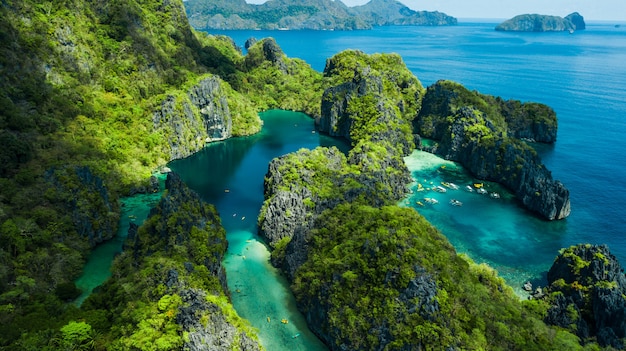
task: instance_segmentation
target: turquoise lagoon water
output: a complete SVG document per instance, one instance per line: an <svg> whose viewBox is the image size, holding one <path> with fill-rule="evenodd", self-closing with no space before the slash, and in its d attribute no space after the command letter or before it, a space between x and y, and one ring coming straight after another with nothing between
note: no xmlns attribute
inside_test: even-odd
<svg viewBox="0 0 626 351"><path fill-rule="evenodd" d="M121 252L123 243L126 238L131 222L141 225L148 215L151 209L157 205L161 197L162 191L156 193L140 194L130 197L121 198L121 215L116 236L112 239L99 245L93 250L88 258L81 275L75 282L76 286L84 292L73 302L79 306L92 293L93 289L104 283L111 275L111 268L114 257ZM160 189L163 189L165 175L159 174Z"/></svg>
<svg viewBox="0 0 626 351"><path fill-rule="evenodd" d="M231 139L209 145L204 149L188 158L171 162L169 166L178 173L188 186L200 194L206 201L215 205L221 216L223 225L227 232L228 248L224 263L233 304L239 315L248 320L258 329L261 342L267 350L328 350L309 330L303 317L297 310L294 298L285 279L269 262L269 251L257 234L257 218L264 199L263 184L269 162L274 158L300 149L335 145L346 152L348 146L341 142L315 132L313 120L305 114L274 110L260 114L264 124L262 132L254 136ZM281 323L284 318L288 323Z"/></svg>

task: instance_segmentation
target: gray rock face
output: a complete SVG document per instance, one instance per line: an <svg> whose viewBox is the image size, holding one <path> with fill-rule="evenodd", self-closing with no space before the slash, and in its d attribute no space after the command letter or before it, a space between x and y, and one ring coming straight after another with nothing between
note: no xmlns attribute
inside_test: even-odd
<svg viewBox="0 0 626 351"><path fill-rule="evenodd" d="M322 201L305 186L303 187L287 184L280 169L286 165L286 156L282 156L271 161L265 179L264 189L266 201L264 205L264 215L259 230L262 237L272 245L285 237L293 237L295 232L301 231L306 232L310 229L314 218L324 210L335 206L341 199L335 198ZM338 150L334 148L317 150L324 153L327 160L325 168L338 172L345 163L345 156ZM305 169L298 170L306 185L315 173ZM309 203L316 204L312 207L305 205L305 199L309 199Z"/></svg>
<svg viewBox="0 0 626 351"><path fill-rule="evenodd" d="M546 318L547 323L567 328L574 323L577 327L576 332L579 337L595 336L601 345L620 349L624 348L622 340L626 335L626 278L622 267L606 245L587 245L574 246L564 250L556 259L548 273L548 280L551 292L559 292L554 300ZM571 309L578 313L572 314Z"/></svg>
<svg viewBox="0 0 626 351"><path fill-rule="evenodd" d="M251 351L262 350L257 342L245 333L240 332L238 329L227 321L220 307L206 300L206 294L204 291L195 289L187 289L180 292L184 306L180 308L176 317L177 323L182 326L183 330L188 333L188 337L184 344L183 349L191 351L220 351L222 350L227 351L234 350ZM200 323L199 315L207 316L206 322Z"/></svg>
<svg viewBox="0 0 626 351"><path fill-rule="evenodd" d="M86 237L92 247L115 236L119 219L118 205L101 178L93 174L90 168L86 167L64 167L66 168L49 170L46 175L47 179L62 199L71 214L72 220L79 235Z"/></svg>
<svg viewBox="0 0 626 351"><path fill-rule="evenodd" d="M585 23L583 17L576 12L563 18L558 16L553 16L534 14L529 14L519 15L500 24L494 28L498 31L510 31L533 32L566 31L585 30Z"/></svg>
<svg viewBox="0 0 626 351"><path fill-rule="evenodd" d="M208 137L207 141L222 140L232 136L232 120L225 93L221 89L220 82L217 77L211 77L203 80L198 84L190 89L188 96L192 104L199 109L202 120L202 127L207 133Z"/></svg>
<svg viewBox="0 0 626 351"><path fill-rule="evenodd" d="M226 139L232 136L232 119L225 92L221 89L221 82L218 77L212 76L204 79L189 90L187 96L183 98L177 98L169 95L161 104L160 109L153 113L153 126L156 131L162 131L167 137L170 159L178 159L186 157L199 150L208 142Z"/></svg>
<svg viewBox="0 0 626 351"><path fill-rule="evenodd" d="M285 55L274 39L267 39L263 41L263 48L264 58L280 68L278 69L283 73L287 74L287 67L284 60Z"/></svg>
<svg viewBox="0 0 626 351"><path fill-rule="evenodd" d="M275 66L284 74L288 74L288 68L285 60L286 56L280 47L276 42L274 38L266 38L258 42L253 38L251 38L246 41L246 46L248 49L248 54L245 59L245 65L250 69L257 67L268 61ZM261 45L260 50L254 47L257 45Z"/></svg>

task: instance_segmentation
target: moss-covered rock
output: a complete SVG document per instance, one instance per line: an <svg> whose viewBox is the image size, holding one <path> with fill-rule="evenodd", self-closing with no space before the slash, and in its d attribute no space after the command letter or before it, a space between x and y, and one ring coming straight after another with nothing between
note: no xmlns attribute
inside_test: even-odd
<svg viewBox="0 0 626 351"><path fill-rule="evenodd" d="M597 340L600 345L623 349L624 345L623 340L626 336L626 278L622 267L606 245L585 245L581 244L564 249L558 255L548 273L548 281L551 293L550 297L551 307L546 317L546 322L571 330L584 340Z"/></svg>

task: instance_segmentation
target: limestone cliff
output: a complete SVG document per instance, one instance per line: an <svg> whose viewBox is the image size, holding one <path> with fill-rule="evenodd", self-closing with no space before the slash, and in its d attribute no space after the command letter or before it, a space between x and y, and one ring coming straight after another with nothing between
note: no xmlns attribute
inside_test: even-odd
<svg viewBox="0 0 626 351"><path fill-rule="evenodd" d="M155 131L163 131L167 136L170 159L177 159L186 157L199 150L208 142L225 139L232 136L232 119L225 93L221 86L221 80L215 75L204 79L190 89L185 96L177 98L171 94L162 101L160 108L153 115L153 123Z"/></svg>
<svg viewBox="0 0 626 351"><path fill-rule="evenodd" d="M623 340L626 336L626 279L623 268L606 245L593 245L585 244L563 249L548 272L551 307L546 317L546 322L555 325L573 330L582 340L596 339L600 345L620 349L624 348Z"/></svg>
<svg viewBox="0 0 626 351"><path fill-rule="evenodd" d="M537 104L524 104L514 101L506 101L472 92L453 82L439 81L427 89L421 112L414 122L416 132L422 136L436 140L437 144L427 149L447 159L459 162L477 178L498 182L504 185L514 193L527 208L550 220L566 218L571 212L569 192L561 182L553 180L551 173L545 168L535 150L516 136L538 141L553 142L556 138L556 116L550 108Z"/></svg>
<svg viewBox="0 0 626 351"><path fill-rule="evenodd" d="M402 148L400 153L409 154L413 148L413 138L409 129L410 122L420 110L424 89L419 81L406 67L400 56L395 54L380 55L382 54L367 55L360 51L347 50L327 60L323 75L331 86L324 91L321 104L321 116L315 121L320 131L333 136L341 136L351 141L353 146L363 139L382 144L384 140Z"/></svg>
<svg viewBox="0 0 626 351"><path fill-rule="evenodd" d="M495 29L499 31L538 32L568 31L572 32L576 30L583 30L586 28L583 16L576 12L564 17L534 14L527 14L515 16L515 17L499 24Z"/></svg>
<svg viewBox="0 0 626 351"><path fill-rule="evenodd" d="M324 73L328 86L322 100L322 116L315 121L321 131L337 136L342 136L351 141L353 148L347 158L335 149L326 150L319 148L311 152L303 150L288 157L276 159L270 164L265 185L265 202L260 218L260 232L273 246L284 237L290 238L302 226L306 229L319 213L343 201L366 200L372 205L379 206L401 199L406 193L406 186L410 181L410 175L401 158L412 150L414 145L410 125L411 116L417 113L423 89L420 83L406 68L398 55L367 55L358 51L345 51L328 60ZM355 67L354 60L361 62Z"/></svg>

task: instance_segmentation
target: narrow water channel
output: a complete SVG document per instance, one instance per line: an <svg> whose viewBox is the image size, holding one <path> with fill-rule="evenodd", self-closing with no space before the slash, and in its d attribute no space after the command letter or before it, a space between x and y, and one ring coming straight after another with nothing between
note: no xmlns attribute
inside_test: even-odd
<svg viewBox="0 0 626 351"><path fill-rule="evenodd" d="M261 342L267 350L328 350L318 338L310 332L303 317L297 310L294 298L285 279L269 262L269 252L262 239L257 236L257 217L263 202L263 182L270 161L274 158L304 148L312 149L318 146L336 146L346 151L349 146L342 141L321 135L315 131L313 120L305 114L278 110L273 110L260 114L264 124L262 132L254 136L232 139L208 145L205 149L185 159L171 162L169 167L180 175L185 183L218 209L227 233L229 245L224 264L234 306L240 316L248 320L258 330Z"/></svg>
<svg viewBox="0 0 626 351"><path fill-rule="evenodd" d="M143 194L138 194L131 197L126 197L121 199L121 215L117 233L114 238L97 246L92 251L83 269L82 275L75 282L76 286L83 292L74 302L75 305L80 306L88 296L92 293L93 289L104 283L111 275L111 268L113 260L117 254L121 253L123 243L126 238L128 231L131 222L141 225L148 215L151 208L155 207L160 200L164 186L165 174L158 174L159 182L161 191L155 193Z"/></svg>

